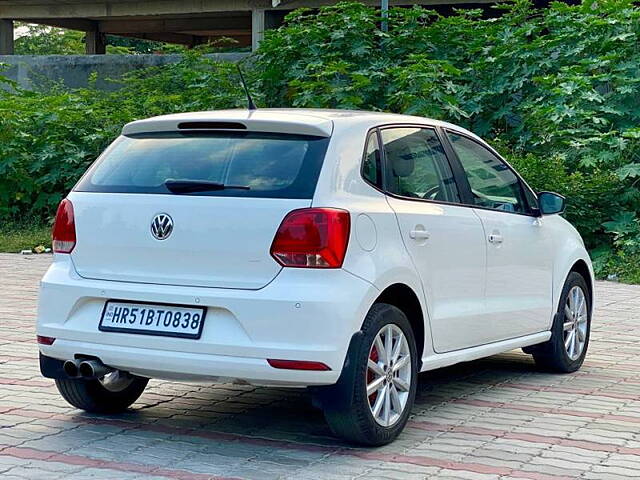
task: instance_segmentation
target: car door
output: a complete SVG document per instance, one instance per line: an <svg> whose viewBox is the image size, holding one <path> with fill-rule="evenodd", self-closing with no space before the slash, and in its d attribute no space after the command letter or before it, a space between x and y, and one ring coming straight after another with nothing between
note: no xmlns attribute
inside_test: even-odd
<svg viewBox="0 0 640 480"><path fill-rule="evenodd" d="M461 206L458 188L438 135L433 127L395 126L380 129L380 139L383 146L384 184L389 204L395 212L404 243L422 280L429 316L435 352L446 352L486 343L491 336L487 329L484 303L485 263L486 250L482 225L472 208Z"/></svg>
<svg viewBox="0 0 640 480"><path fill-rule="evenodd" d="M537 201L532 191L501 158L482 143L475 139L455 131L447 131L447 138L464 172L468 191L476 213L482 221L485 238L487 265L485 298L487 314L491 316L495 340L502 340L542 331L547 328L552 314L552 237L545 227L544 220L537 213Z"/></svg>

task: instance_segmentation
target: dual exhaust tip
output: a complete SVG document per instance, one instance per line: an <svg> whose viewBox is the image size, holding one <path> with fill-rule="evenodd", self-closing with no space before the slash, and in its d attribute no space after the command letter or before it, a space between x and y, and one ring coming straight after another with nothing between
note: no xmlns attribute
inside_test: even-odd
<svg viewBox="0 0 640 480"><path fill-rule="evenodd" d="M104 365L100 360L94 359L87 360L79 359L74 359L72 360L67 360L63 365L63 370L69 377L74 378L92 379L101 378L114 371L114 369Z"/></svg>

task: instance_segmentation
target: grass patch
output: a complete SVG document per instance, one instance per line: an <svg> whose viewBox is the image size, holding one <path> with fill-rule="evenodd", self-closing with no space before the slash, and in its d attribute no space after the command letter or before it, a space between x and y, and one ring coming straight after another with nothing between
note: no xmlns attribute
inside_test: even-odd
<svg viewBox="0 0 640 480"><path fill-rule="evenodd" d="M48 248L51 248L51 229L48 225L4 223L6 224L0 224L0 253L18 253L23 250L28 249L32 249L41 245Z"/></svg>
<svg viewBox="0 0 640 480"><path fill-rule="evenodd" d="M610 279L619 281L623 283L634 284L640 284L640 253L635 253L631 255L620 252L607 258L604 264L604 268L598 269L604 271L611 275ZM594 261L594 265L598 266L599 260L597 257Z"/></svg>

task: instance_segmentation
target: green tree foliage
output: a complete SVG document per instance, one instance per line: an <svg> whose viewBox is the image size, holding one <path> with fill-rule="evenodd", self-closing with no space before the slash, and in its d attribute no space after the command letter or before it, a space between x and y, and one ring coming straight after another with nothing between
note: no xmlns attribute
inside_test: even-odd
<svg viewBox="0 0 640 480"><path fill-rule="evenodd" d="M40 25L19 23L15 26L26 29L25 34L17 38L15 42L15 53L19 55L66 55L85 54L84 37L84 33L79 31L67 30Z"/></svg>
<svg viewBox="0 0 640 480"><path fill-rule="evenodd" d="M168 67L157 67L133 73L122 80L123 88L116 92L102 92L91 88L68 91L62 89L44 94L20 90L16 92L0 91L0 221L26 217L47 219L53 214L56 205L91 163L110 142L117 137L123 125L135 119L170 113L244 106L244 95L236 80L237 76L235 65L228 63L216 63L194 52L188 55L178 64Z"/></svg>
<svg viewBox="0 0 640 480"><path fill-rule="evenodd" d="M15 53L19 55L78 55L85 54L85 32L51 27L44 25L19 23L15 26L27 31L16 39L15 46ZM142 54L165 53L185 53L186 46L168 44L160 42L111 35L107 35L107 54Z"/></svg>
<svg viewBox="0 0 640 480"><path fill-rule="evenodd" d="M134 54L176 53L184 53L186 47L179 45L166 44L166 43L120 36L107 35L107 53Z"/></svg>
<svg viewBox="0 0 640 480"><path fill-rule="evenodd" d="M536 189L555 190L569 197L567 218L578 227L594 255L600 275L640 254L640 75L640 9L628 0L585 1L576 7L557 2L545 10L535 10L528 0L518 0L499 7L505 11L499 19L481 20L481 11L467 10L445 18L422 8L390 10L388 34L379 30L378 12L358 4L341 4L314 12L302 10L289 15L287 28L269 32L258 53L257 68L265 103L275 106L356 108L407 113L457 122L485 138L496 139L502 150ZM632 274L640 280L640 266Z"/></svg>
<svg viewBox="0 0 640 480"><path fill-rule="evenodd" d="M389 32L381 32L379 12L360 3L343 3L315 11L299 10L288 16L286 26L268 33L246 68L260 105L275 107L355 108L399 112L438 118L460 124L490 140L510 159L534 188L558 191L568 197L567 218L579 228L592 252L599 273L615 272L640 281L640 267L630 266L640 253L640 10L631 0L586 0L576 7L557 2L543 10L535 10L528 0L517 0L503 6L500 18L483 19L480 11L466 10L445 18L424 8L392 8L389 14ZM126 121L169 112L245 106L233 65L215 63L192 52L179 64L129 74L118 93L103 93L92 89L38 93L20 91L0 96L0 218L26 214L47 218L57 202Z"/></svg>

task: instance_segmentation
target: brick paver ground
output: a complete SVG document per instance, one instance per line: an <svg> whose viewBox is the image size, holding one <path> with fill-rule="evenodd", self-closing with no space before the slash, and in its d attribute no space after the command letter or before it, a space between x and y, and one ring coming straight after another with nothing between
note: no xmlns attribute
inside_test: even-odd
<svg viewBox="0 0 640 480"><path fill-rule="evenodd" d="M537 372L529 355L513 352L421 375L417 401L405 432L392 445L376 449L354 449L332 438L320 412L312 408L307 394L297 391L229 385L186 384L152 380L148 389L130 412L116 417L90 415L69 407L58 394L52 381L39 376L34 330L38 281L50 262L50 256L27 257L0 254L0 479L5 480L28 478L80 480L85 478L198 480L214 478L272 479L420 479L427 478L559 480L571 478L598 479L640 478L640 298L640 287L601 282L597 286L598 304L594 322L590 352L582 370L573 375L555 375Z"/></svg>

